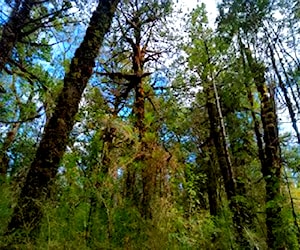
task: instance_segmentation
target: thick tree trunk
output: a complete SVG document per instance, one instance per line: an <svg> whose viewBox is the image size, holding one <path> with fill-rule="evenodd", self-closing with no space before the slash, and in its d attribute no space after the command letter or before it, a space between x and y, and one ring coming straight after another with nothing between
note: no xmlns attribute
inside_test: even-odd
<svg viewBox="0 0 300 250"><path fill-rule="evenodd" d="M261 100L262 104L261 113L264 133L265 149L265 163L262 169L262 171L266 184L266 219L268 242L268 246L274 249L278 247L276 243L278 236L276 232L281 224L280 210L280 201L281 193L280 195L281 175L281 166L280 153L277 123L276 113L271 100L265 86L263 89L258 87L262 98Z"/></svg>
<svg viewBox="0 0 300 250"><path fill-rule="evenodd" d="M141 80L136 86L135 91L135 95L134 112L136 120L135 126L138 130L139 135L139 139L141 143L140 156L137 160L142 164L142 174L141 172L142 180L142 190L141 205L140 203L141 209L141 213L143 217L147 218L151 218L151 208L150 204L152 193L152 187L153 183L152 178L154 173L148 169L150 166L146 163L148 158L152 156L148 155L144 155L148 152L147 142L146 144L144 140L143 141L145 132L146 132L144 123L145 109L145 98L143 84Z"/></svg>
<svg viewBox="0 0 300 250"><path fill-rule="evenodd" d="M158 18L154 17L149 18L145 18L143 11L141 11L144 4L137 1L129 1L132 9L132 13L123 14L126 21L125 25L127 29L122 26L119 20L120 30L124 39L130 46L132 73L128 74L120 72L114 73L103 73L100 75L107 75L113 80L116 78L128 81L127 87L117 98L117 103L119 103L121 98L126 99L130 91L134 91L135 95L133 107L134 125L138 133L140 145L139 152L135 163L140 166L138 168L133 164L126 169L126 187L125 196L135 204L141 208L141 214L145 217L150 217L150 205L155 184L153 182L153 178L156 178L156 173L152 171L146 163L152 157L149 153L147 142L145 142L144 137L146 131L145 120L145 91L143 81L145 77L150 75L152 73L145 72L144 65L146 61L151 60L151 56L145 58L145 53L154 53L148 51L148 46L152 33L145 35L149 35L142 44L142 38L143 28L147 29L147 25L151 22L153 27ZM141 193L136 184L142 184L142 194L141 198L136 195Z"/></svg>
<svg viewBox="0 0 300 250"><path fill-rule="evenodd" d="M265 157L264 162L262 162L262 172L266 185L266 216L267 238L267 244L270 249L280 249L284 247L278 241L284 239L284 235L280 235L279 227L282 225L280 202L281 192L280 194L281 176L281 168L280 149L278 133L278 129L274 98L268 90L266 85L265 72L264 66L255 61L252 56L251 51L246 49L245 54L257 89L260 94L261 106L261 118L263 126L264 135L263 137L265 145L264 153Z"/></svg>
<svg viewBox="0 0 300 250"><path fill-rule="evenodd" d="M43 135L34 160L31 166L17 204L15 208L7 229L7 234L11 234L19 230L24 230L32 239L39 228L42 216L42 205L51 192L51 185L54 181L60 161L63 156L68 141L68 137L74 125L74 118L78 110L79 103L83 92L93 71L94 61L98 54L104 37L108 31L117 5L119 0L100 0L97 8L92 15L89 26L87 30L83 41L75 53L75 55L71 62L70 69L64 79L64 86L62 91L59 96L56 107L53 114L45 128Z"/></svg>
<svg viewBox="0 0 300 250"><path fill-rule="evenodd" d="M134 113L136 117L135 127L138 129L140 141L144 137L145 131L144 119L145 115L145 98L144 89L142 81L142 79L140 79L140 81L136 84L135 93Z"/></svg>

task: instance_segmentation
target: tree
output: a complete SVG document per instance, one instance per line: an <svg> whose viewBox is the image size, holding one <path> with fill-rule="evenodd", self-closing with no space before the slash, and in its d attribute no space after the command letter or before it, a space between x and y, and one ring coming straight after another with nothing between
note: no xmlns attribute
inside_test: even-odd
<svg viewBox="0 0 300 250"><path fill-rule="evenodd" d="M64 79L64 86L60 94L53 114L46 126L34 160L31 165L18 201L7 229L7 234L11 234L19 230L25 230L33 240L39 227L42 216L41 204L51 194L51 185L54 181L60 161L64 153L68 140L68 136L72 129L74 124L74 118L77 112L82 93L92 73L94 65L94 60L97 56L104 37L110 26L118 1L104 1L100 1L91 19L84 40L76 51L71 63L70 68Z"/></svg>
<svg viewBox="0 0 300 250"><path fill-rule="evenodd" d="M189 23L190 35L189 33L190 43L184 48L187 55L188 68L185 70L191 73L193 79L203 88L199 90L199 97L205 100L203 104L206 110L205 116L208 118L208 131L207 138L203 144L198 146L203 150L207 150L208 154L211 158L211 165L206 171L208 178L208 192L212 215L218 215L222 211L217 206L218 203L216 194L218 185L216 179L215 174L220 172L224 183L224 188L233 216L233 222L236 229L236 241L242 246L246 247L248 243L245 235L244 228L249 217L247 210L247 204L243 201L246 195L246 191L243 187L243 182L237 174L242 164L238 164L234 165L235 157L232 153L235 143L229 140L230 135L228 131L231 126L228 122L230 118L229 109L231 113L236 113L239 105L226 105L226 98L230 98L226 94L227 74L223 72L225 68L229 72L230 65L223 65L222 61L229 63L231 59L225 52L223 42L219 37L214 35L211 29L205 27L207 20L204 5L194 10L191 14ZM220 89L221 82L223 82L223 90ZM216 162L219 170L214 169ZM240 179L238 184L236 178ZM251 225L250 221L247 226ZM213 153L209 153L210 149ZM238 103L241 100L237 99Z"/></svg>
<svg viewBox="0 0 300 250"><path fill-rule="evenodd" d="M267 243L269 248L278 248L283 247L288 244L285 238L281 225L286 223L282 217L282 205L283 197L281 192L282 178L282 168L280 142L278 130L278 126L275 97L275 88L273 79L267 76L266 66L269 62L261 55L256 56L256 53L262 49L266 44L267 50L271 53L267 57L271 56L271 63L279 82L279 86L284 93L294 128L298 135L297 128L294 120L295 116L291 107L289 107L291 103L275 62L273 47L272 43L265 42L269 40L267 36L269 27L265 26L263 22L269 22L272 18L273 5L266 1L258 1L255 3L249 3L245 1L240 1L240 3L229 1L224 1L220 6L220 10L219 29L228 40L235 38L237 41L238 52L241 56L246 80L254 84L259 94L260 106L260 121L256 120L256 115L252 113L258 149L258 153L261 164L261 170L265 183L265 188ZM248 97L252 108L254 99L250 89L251 84L245 83L248 93ZM232 23L229 27L225 28L228 23ZM262 35L262 40L258 35Z"/></svg>
<svg viewBox="0 0 300 250"><path fill-rule="evenodd" d="M22 1L16 1L10 4L11 11L7 21L3 24L0 42L0 69L1 75L5 80L11 77L15 84L14 89L8 87L8 84L0 85L3 89L1 98L12 100L10 94L22 86L24 94L28 90L29 99L36 97L34 92L39 91L41 96L43 92L49 91L47 84L45 84L50 77L46 77L47 73L38 65L33 65L32 61L36 60L38 54L42 60L48 61L51 56L51 47L48 43L52 36L49 36L50 31L57 29L59 25L66 21L62 17L70 15L68 12L71 8L70 4L65 2L61 3L54 1L34 1L26 0ZM24 123L41 117L41 107L36 107L37 111L34 115L31 109L30 115L26 114L22 102L22 98L18 97L19 94L14 94L16 98L15 102L20 106L19 109L23 114L12 122L2 118L1 123L5 126L12 125L11 128L6 130L5 142L1 149L0 156L0 160L3 164L0 165L1 178L6 179L9 166L9 149L13 144L20 128ZM28 104L31 108L35 105L28 99ZM9 113L10 110L7 106L5 112ZM26 81L29 86L26 86Z"/></svg>
<svg viewBox="0 0 300 250"><path fill-rule="evenodd" d="M113 85L118 85L111 91L113 95L114 116L123 111L122 110L124 103L129 99L132 92L134 93L132 109L134 117L134 127L137 129L140 142L140 153L135 160L137 165L141 168L142 188L141 210L145 217L150 217L150 202L155 180L155 175L145 163L152 156L147 156L150 149L145 137L147 130L145 123L146 103L146 99L150 100L151 87L147 89L145 81L152 73L150 69L156 69L153 65L159 61L163 54L169 51L160 49L157 39L161 39L161 35L154 30L159 28L164 29L163 21L169 13L171 8L171 1L167 0L165 1L132 1L124 2L120 7L119 14L113 29L116 33L111 36L111 42L107 45L114 46L119 45L119 49L108 54L113 59L107 60L104 66L105 72L100 72L99 75L108 77ZM126 194L134 200L138 199L137 197L133 198L136 192L135 188L136 176L139 175L134 167L127 168L127 187Z"/></svg>
<svg viewBox="0 0 300 250"><path fill-rule="evenodd" d="M264 150L264 158L260 160L262 161L262 171L266 184L266 215L267 237L267 242L269 247L274 248L278 247L277 239L283 236L277 233L277 227L283 222L280 213L280 204L281 190L280 192L282 166L280 153L280 149L278 132L277 117L275 109L274 96L268 90L264 76L265 70L263 66L253 60L251 50L246 50L245 55L255 82L257 89L260 94L261 106L261 117L263 126L265 147Z"/></svg>
<svg viewBox="0 0 300 250"><path fill-rule="evenodd" d="M299 101L299 65L297 44L299 20L299 4L295 1L263 1L225 0L221 2L217 29L210 28L204 5L197 6L181 20L173 1L143 0L110 1L71 1L70 8L52 18L52 14L67 5L61 0L37 1L29 12L29 20L20 32L27 35L16 41L9 58L0 75L0 81L5 91L0 92L0 172L3 178L0 195L0 235L0 248L47 248L137 249L141 248L158 249L236 249L299 248L299 154L297 133ZM8 8L0 12L4 27L13 11L19 12L24 1L4 1ZM291 118L287 128L285 118ZM14 9L19 2L20 8Z"/></svg>
<svg viewBox="0 0 300 250"><path fill-rule="evenodd" d="M65 12L71 8L71 4L64 2L62 7L57 10L52 10L49 6L49 12L46 6L52 2L50 1L18 0L12 5L12 10L7 22L4 25L2 29L2 33L0 41L0 72L7 69L5 65L13 60L12 55L13 50L17 44L24 42L27 38L38 30L46 26L59 17L63 16L64 12ZM36 8L41 13L38 17L34 17L32 11Z"/></svg>

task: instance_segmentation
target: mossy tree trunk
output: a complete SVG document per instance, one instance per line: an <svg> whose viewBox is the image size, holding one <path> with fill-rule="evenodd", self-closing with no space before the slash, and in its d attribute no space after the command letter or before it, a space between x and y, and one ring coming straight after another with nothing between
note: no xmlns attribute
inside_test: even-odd
<svg viewBox="0 0 300 250"><path fill-rule="evenodd" d="M108 31L116 8L119 0L100 0L97 7L92 16L83 41L76 51L71 63L70 68L64 79L64 86L60 94L53 114L46 126L34 160L31 165L12 217L8 225L6 234L11 234L19 230L25 231L33 241L35 235L39 228L43 213L43 204L51 192L51 188L56 176L60 161L63 157L68 140L69 135L75 122L74 118L78 110L79 103L83 92L93 71L94 61L98 54L105 35Z"/></svg>
<svg viewBox="0 0 300 250"><path fill-rule="evenodd" d="M283 223L281 216L281 194L280 190L281 186L281 168L282 168L280 156L280 149L276 111L275 106L274 97L267 88L265 76L265 67L254 59L250 50L246 48L244 52L249 66L254 82L260 95L261 109L261 118L263 127L264 153L264 159L261 159L262 169L262 173L265 181L266 195L266 216L267 238L267 244L270 249L280 249L285 247L280 243L284 241L285 236L280 234L280 228Z"/></svg>

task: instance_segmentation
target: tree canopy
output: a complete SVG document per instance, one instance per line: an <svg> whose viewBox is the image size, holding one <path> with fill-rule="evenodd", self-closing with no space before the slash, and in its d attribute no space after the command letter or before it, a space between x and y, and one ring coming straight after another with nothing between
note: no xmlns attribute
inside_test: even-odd
<svg viewBox="0 0 300 250"><path fill-rule="evenodd" d="M299 184L300 158L300 98L298 34L300 19L298 1L258 1L226 0L219 1L217 17L213 28L209 22L205 4L201 3L182 14L181 1L161 0L100 0L94 1L26 0L0 1L0 171L0 249L255 249L300 249L300 188Z"/></svg>

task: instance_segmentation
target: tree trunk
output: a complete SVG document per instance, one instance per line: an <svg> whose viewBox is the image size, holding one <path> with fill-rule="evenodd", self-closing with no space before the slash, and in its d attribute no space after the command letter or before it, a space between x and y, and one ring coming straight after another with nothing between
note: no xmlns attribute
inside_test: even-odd
<svg viewBox="0 0 300 250"><path fill-rule="evenodd" d="M138 131L139 139L141 143L140 154L137 161L143 165L141 174L142 178L142 186L141 209L141 214L146 217L150 217L150 198L151 200L150 187L151 183L147 180L152 177L148 176L149 172L146 165L144 164L146 160L145 152L147 152L147 145L143 140L146 130L144 122L145 114L145 96L143 82L143 78L150 74L144 72L145 53L147 46L143 47L141 45L142 20L140 14L141 13L134 13L134 15L130 21L132 22L133 33L134 39L128 37L126 38L130 45L132 50L132 66L133 74L130 78L126 77L130 81L129 85L134 89L135 93L135 98L133 108L133 113L135 117L135 122L134 124ZM130 166L127 170L126 187L127 185L127 194L133 198L135 192L136 193L134 185L136 180L136 176L135 169L131 169ZM137 6L138 2L135 3ZM128 193L129 189L131 191Z"/></svg>
<svg viewBox="0 0 300 250"><path fill-rule="evenodd" d="M236 240L239 245L248 249L249 245L244 233L245 221L247 220L248 214L244 212L246 210L246 206L236 199L236 195L244 195L241 188L241 183L238 188L233 172L233 168L227 142L227 135L224 120L222 113L218 92L213 77L211 81L207 80L208 86L206 90L207 96L207 108L209 117L210 125L210 135L212 139L213 144L215 148L218 162L224 182L225 191L229 202L229 206L233 214L233 220L235 231L237 235Z"/></svg>
<svg viewBox="0 0 300 250"><path fill-rule="evenodd" d="M280 147L279 142L277 120L274 98L268 90L267 88L265 76L265 69L263 65L257 62L253 58L250 50L246 48L245 54L257 89L260 95L261 105L261 118L263 126L264 135L263 137L265 145L264 151L265 153L265 159L262 163L262 172L266 185L266 216L267 238L267 244L270 249L280 249L284 247L280 241L284 240L285 235L280 235L280 226L283 223L280 214L281 209L280 206L280 199L281 195L280 191L281 179L281 170Z"/></svg>
<svg viewBox="0 0 300 250"><path fill-rule="evenodd" d="M213 141L214 146L216 149L218 162L224 182L225 191L228 199L230 202L235 195L235 183L232 172L231 165L227 164L231 162L228 160L228 153L225 152L224 143L224 139L222 135L219 116L214 93L214 89L211 82L210 85L206 90L207 98L207 104L206 104L209 117L210 125L210 135Z"/></svg>
<svg viewBox="0 0 300 250"><path fill-rule="evenodd" d="M219 175L217 173L215 165L215 158L216 160L214 149L214 143L212 137L211 137L208 142L208 147L204 150L210 153L209 154L210 163L207 170L208 179L207 188L209 204L210 213L212 216L216 216L220 213L220 208L218 200L218 181L217 179Z"/></svg>
<svg viewBox="0 0 300 250"><path fill-rule="evenodd" d="M27 235L32 239L39 228L42 216L42 206L44 202L50 194L52 185L55 179L60 160L63 156L68 141L68 137L74 125L74 119L78 109L82 94L93 71L94 61L98 54L105 35L108 31L116 8L119 0L100 0L97 8L92 15L89 26L87 30L83 41L76 51L71 63L69 72L65 75L63 91L60 94L53 114L45 128L43 135L34 160L31 165L17 204L15 208L11 219L8 226L6 234L11 234L19 230L26 230Z"/></svg>
<svg viewBox="0 0 300 250"><path fill-rule="evenodd" d="M273 52L274 47L270 45L269 44L269 48L271 56L272 65L278 80L279 86L282 91L284 95L284 97L288 110L292 122L292 126L296 134L298 144L300 144L300 135L299 130L297 124L297 118L293 108L293 105L288 93L288 90L285 85L276 64L275 59L274 50Z"/></svg>

